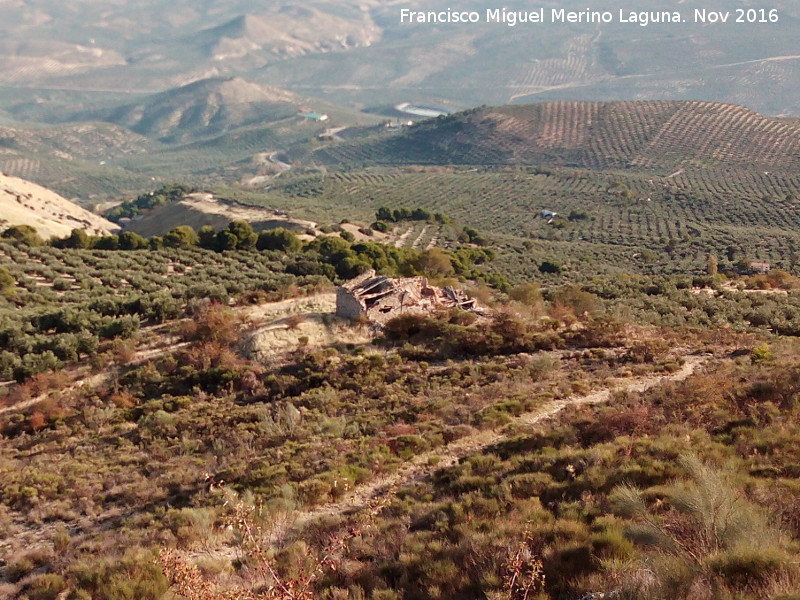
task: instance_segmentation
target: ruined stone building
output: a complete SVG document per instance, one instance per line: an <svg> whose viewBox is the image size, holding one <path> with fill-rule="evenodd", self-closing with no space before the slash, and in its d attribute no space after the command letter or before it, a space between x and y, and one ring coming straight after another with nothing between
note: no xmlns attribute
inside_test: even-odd
<svg viewBox="0 0 800 600"><path fill-rule="evenodd" d="M440 288L429 285L426 277L396 278L376 275L374 271L369 271L337 288L337 316L353 320L365 318L374 323L382 324L399 315L410 313L423 314L456 307L465 310L482 313L475 300L468 297L462 292L451 287Z"/></svg>

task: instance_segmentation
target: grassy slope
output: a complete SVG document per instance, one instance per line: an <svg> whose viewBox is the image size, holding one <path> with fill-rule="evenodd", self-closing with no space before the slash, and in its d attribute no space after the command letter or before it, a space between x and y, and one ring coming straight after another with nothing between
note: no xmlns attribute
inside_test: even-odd
<svg viewBox="0 0 800 600"><path fill-rule="evenodd" d="M625 520L608 519L607 495L617 483L630 479L657 497L672 478L686 475L675 460L688 435L695 454L710 459L728 458L748 499L775 509L788 536L797 536L791 517L796 409L790 401L797 364L791 343L780 347L781 363L763 372L746 358L734 366L723 357L735 349L749 350L764 338L737 313L752 305L744 294L716 297L668 288L653 292L645 280L639 288L609 279L602 296L621 295L621 307L644 303L637 319L659 302L673 314L696 320L707 310L748 333L735 335L724 324L699 321L708 331L685 329L686 321L675 321L674 327L623 325L607 320L615 305L567 290L548 309L561 325L526 315L472 328L459 323L412 335L411 344L389 349L298 352L285 363L258 364L236 355L237 318L196 310L195 326L181 326L191 345L138 359L134 349L157 346L164 332L145 330L138 341L109 345L94 367L102 377L78 390L46 376L11 393L12 408L2 413L4 460L0 467L4 524L10 535L3 550L10 565L5 592L43 584L42 571L60 575L67 584L110 599L123 581L146 585L155 600L165 583L155 570L136 568L153 560L134 548L176 547L188 557L201 557L209 576L227 585L254 584L245 571L223 576L238 551L231 531L217 521L226 511L208 490L208 475L265 499L266 515L332 505L388 473L404 473L410 461L426 456L423 472L434 476L405 485L346 556L337 572L317 582L324 587L404 590L407 598L435 598L447 580L451 597L471 599L502 588L505 550L514 545L527 520L547 577L547 598L619 584L620 576L591 557L645 558L648 551L624 540ZM184 300L225 292L215 281L250 286L286 284L279 262L251 253L218 255L202 251L119 252L6 249L14 259L14 275L33 290L28 298L34 313L52 306L106 306L91 290L54 291L46 284L78 275L109 278L119 300L131 300L139 293L161 293L165 283ZM563 399L608 387L613 376L624 386L632 375L650 376L675 371L686 355L712 350L719 354L708 371L686 382L619 397L610 407L577 409L533 432L516 417ZM314 555L326 533L348 522L338 511L321 510L319 523L300 532ZM769 297L776 319L794 306L795 296ZM276 559L279 571L289 577L296 563L291 554ZM19 409L12 404L44 390L46 400ZM437 460L454 452L460 462L437 471ZM576 327L575 313L585 309L596 314ZM5 304L7 317L17 321L25 315ZM749 449L767 444L773 450L755 456ZM790 540L785 549L790 563L796 551ZM680 310L690 300L696 304L691 314ZM291 318L279 324L291 330Z"/></svg>

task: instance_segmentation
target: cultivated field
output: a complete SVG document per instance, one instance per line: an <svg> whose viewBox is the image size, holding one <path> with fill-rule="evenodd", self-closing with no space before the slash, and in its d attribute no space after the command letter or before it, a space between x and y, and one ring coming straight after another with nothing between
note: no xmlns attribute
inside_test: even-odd
<svg viewBox="0 0 800 600"><path fill-rule="evenodd" d="M604 103L558 102L476 109L424 122L398 135L377 137L371 142L357 141L322 149L313 155L318 161L349 166L391 164L453 164L472 165L545 164L602 169L628 168L667 175L667 170L725 165L772 171L795 170L800 163L800 128L794 123L765 117L745 108L729 104L698 102L649 102Z"/></svg>
<svg viewBox="0 0 800 600"><path fill-rule="evenodd" d="M622 172L600 173L579 169L375 169L361 171L282 178L268 189L270 206L291 207L293 214L319 218L357 218L368 221L379 206L417 206L444 214L494 237L503 254L496 267L510 274L533 276L538 264L550 253L553 258L564 259L587 272L614 264L648 272L703 272L710 253L735 262L746 258L766 260L791 270L797 267L800 232L796 198L800 195L800 178L792 174L707 169L662 176ZM558 212L557 219L542 219L541 210ZM590 255L596 258L589 264L581 264Z"/></svg>

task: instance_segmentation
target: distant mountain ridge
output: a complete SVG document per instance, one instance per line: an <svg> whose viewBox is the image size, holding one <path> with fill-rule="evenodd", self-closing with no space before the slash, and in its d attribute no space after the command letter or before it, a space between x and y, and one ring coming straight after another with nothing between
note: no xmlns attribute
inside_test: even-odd
<svg viewBox="0 0 800 600"><path fill-rule="evenodd" d="M369 45L379 37L379 30L363 12L361 18L344 18L312 7L300 6L283 6L275 11L263 14L247 14L241 15L224 24L202 31L190 41L195 44L199 43L210 58L219 61L242 58L254 53L264 53L282 58L301 56L309 53L342 50Z"/></svg>
<svg viewBox="0 0 800 600"><path fill-rule="evenodd" d="M154 0L144 3L84 1L67 6L53 0L15 1L0 2L0 83L38 91L40 111L62 121L75 105L106 106L122 93L158 92L209 77L238 76L317 97L350 109L394 104L405 101L467 108L483 104L496 105L537 101L704 100L740 104L770 115L800 115L800 58L796 42L800 5L794 0L774 0L769 6L780 14L777 22L712 27L693 21L691 2L672 2L686 18L686 22L643 27L621 23L567 23L545 28L520 23L513 27L495 23L410 23L400 19L401 6L413 11L442 11L455 7L444 0L332 0L264 2L233 0L224 3ZM665 2L657 0L624 0L618 8L652 13L663 11ZM733 11L732 5L750 9L750 0L711 0L707 9ZM477 0L462 0L457 9L484 14L487 3ZM0 106L13 116L17 98L0 90ZM611 8L602 0L588 0L577 8L594 11ZM548 10L564 3L548 0L537 3ZM525 8L525 1L509 2L508 10Z"/></svg>
<svg viewBox="0 0 800 600"><path fill-rule="evenodd" d="M379 136L368 141L356 141L318 150L312 158L325 163L352 164L371 164L555 165L596 169L633 169L647 171L663 171L683 168L732 167L770 171L786 171L800 168L800 125L790 120L765 117L741 106L713 102L645 101L641 102L553 102L476 109L423 122L399 134Z"/></svg>
<svg viewBox="0 0 800 600"><path fill-rule="evenodd" d="M201 80L181 87L152 95L122 107L76 115L75 120L101 120L124 126L139 134L160 138L189 139L194 136L216 134L253 123L280 120L294 115L303 103L303 97L288 91L255 83L237 77L220 77Z"/></svg>

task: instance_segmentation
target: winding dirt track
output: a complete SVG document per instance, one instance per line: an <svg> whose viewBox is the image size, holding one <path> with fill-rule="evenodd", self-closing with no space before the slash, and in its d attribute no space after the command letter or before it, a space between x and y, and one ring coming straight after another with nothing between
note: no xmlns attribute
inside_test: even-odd
<svg viewBox="0 0 800 600"><path fill-rule="evenodd" d="M290 514L276 516L266 536L272 543L279 544L292 532L300 529L306 524L322 517L339 516L355 512L394 493L398 488L410 485L428 478L438 469L456 465L461 459L507 439L508 435L502 432L487 430L457 440L444 447L417 455L395 472L373 480L352 490L342 500L321 505L306 511L300 511ZM610 400L616 392L625 391L642 392L666 382L684 381L709 359L710 355L698 356L687 356L681 369L670 375L643 377L620 380L616 384L588 394L552 401L534 411L522 414L511 421L508 426L529 427L556 416L567 407L601 404ZM237 550L231 546L191 553L195 556L210 556L231 559L235 558ZM440 459L433 464L429 461L435 457Z"/></svg>
<svg viewBox="0 0 800 600"><path fill-rule="evenodd" d="M0 415L12 412L18 412L40 403L53 396L79 390L84 387L94 389L110 380L119 370L115 367L111 367L103 372L80 377L61 390L50 390L34 397L8 406L0 406ZM131 368L152 359L172 353L190 345L190 342L175 342L166 346L145 348L137 351L131 361L126 364L126 368ZM86 370L85 366L78 369Z"/></svg>
<svg viewBox="0 0 800 600"><path fill-rule="evenodd" d="M322 310L332 313L335 309L336 293L322 293L312 296L302 296L254 306L237 307L234 311L251 319L277 319L284 316L318 310ZM53 390L26 400L5 406L0 405L0 416L7 413L18 412L34 406L55 395L78 390L85 386L95 388L110 380L118 370L114 366L101 373L80 376L81 372L90 372L85 361L74 368L66 369L73 381L66 387L60 390ZM173 353L178 350L189 347L192 343L179 341L173 338L154 346L139 347L131 360L124 367L131 368L153 359ZM151 331L161 329L165 325L158 325L151 328Z"/></svg>
<svg viewBox="0 0 800 600"><path fill-rule="evenodd" d="M369 502L387 491L425 479L439 469L455 465L461 459L507 439L507 435L498 431L486 430L457 440L448 445L418 455L397 471L387 476L358 487L342 500L338 502L326 504L297 515L295 522L297 526L322 516L344 514L363 507ZM532 426L555 416L568 407L599 404L609 401L615 392L624 390L636 392L641 392L668 381L681 381L687 378L701 365L706 361L706 357L692 356L686 358L686 362L681 369L671 375L637 378L621 381L619 387L607 388L580 396L574 396L551 402L534 411L522 414L511 421L510 425L525 426ZM434 465L429 464L429 460L434 457L442 458Z"/></svg>

